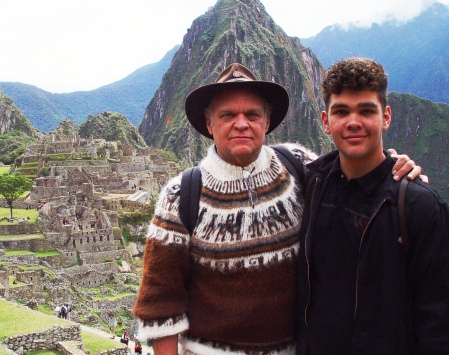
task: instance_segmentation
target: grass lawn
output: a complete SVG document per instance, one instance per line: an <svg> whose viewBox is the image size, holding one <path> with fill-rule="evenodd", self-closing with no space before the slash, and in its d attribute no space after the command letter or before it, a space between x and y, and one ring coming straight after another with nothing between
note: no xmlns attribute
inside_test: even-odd
<svg viewBox="0 0 449 355"><path fill-rule="evenodd" d="M0 300L0 342L8 337L33 332L39 332L51 328L56 325L59 325L65 327L69 326L71 323L55 316L49 316L37 311L32 310L24 306L19 305L15 303L2 300Z"/></svg>
<svg viewBox="0 0 449 355"><path fill-rule="evenodd" d="M33 252L26 250L9 250L5 251L5 256L14 256L27 255L34 254Z"/></svg>
<svg viewBox="0 0 449 355"><path fill-rule="evenodd" d="M61 253L55 250L51 250L49 251L42 252L38 251L33 253L38 257L42 257L51 256L61 255Z"/></svg>
<svg viewBox="0 0 449 355"><path fill-rule="evenodd" d="M9 278L9 284L10 288L21 287L19 286L26 285L26 283L16 280L16 278L12 276L7 277ZM15 282L17 283L14 283Z"/></svg>
<svg viewBox="0 0 449 355"><path fill-rule="evenodd" d="M9 337L33 332L39 332L57 325L64 327L71 325L72 323L57 317L52 314L48 315L37 311L32 310L24 306L15 303L0 299L0 342ZM100 336L94 331L90 332L89 330L83 329L81 335L85 348L93 355L95 355L105 350L125 347L125 345L115 340ZM40 351L26 352L26 355L60 355L61 353L51 350L44 350ZM48 313L53 312L47 306L42 310ZM6 351L0 346L0 355L5 355Z"/></svg>
<svg viewBox="0 0 449 355"><path fill-rule="evenodd" d="M28 216L30 219L27 221L31 224L35 224L37 221L39 213L36 209L28 209L30 210L23 209L13 208L13 217L21 218L25 220L26 220ZM4 217L10 218L10 209L8 208L0 208L0 219ZM7 220L4 220L0 221L0 225L11 225L18 224L18 222L14 222L12 223L7 221Z"/></svg>
<svg viewBox="0 0 449 355"><path fill-rule="evenodd" d="M49 315L55 315L55 313L53 309L51 309L49 305L45 304L39 304L38 306L38 310L43 313Z"/></svg>
<svg viewBox="0 0 449 355"><path fill-rule="evenodd" d="M104 350L107 350L115 348L120 348L125 347L125 345L114 340L110 339L104 338L96 334L83 330L81 334L84 346L88 350L94 355Z"/></svg>
<svg viewBox="0 0 449 355"><path fill-rule="evenodd" d="M1 166L0 169L0 175L3 175L4 173L8 173L10 169L10 166Z"/></svg>

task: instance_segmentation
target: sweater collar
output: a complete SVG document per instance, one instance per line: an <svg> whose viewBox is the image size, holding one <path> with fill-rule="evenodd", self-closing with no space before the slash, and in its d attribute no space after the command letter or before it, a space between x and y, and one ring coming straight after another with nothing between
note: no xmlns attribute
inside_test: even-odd
<svg viewBox="0 0 449 355"><path fill-rule="evenodd" d="M274 153L271 149L264 145L263 145L260 153L256 160L247 166L243 167L237 166L226 162L217 153L215 145L212 145L208 150L206 157L201 162L199 166L209 172L213 177L219 180L228 181L234 180L242 178L242 169L250 171L254 175L270 168L270 163L273 157Z"/></svg>

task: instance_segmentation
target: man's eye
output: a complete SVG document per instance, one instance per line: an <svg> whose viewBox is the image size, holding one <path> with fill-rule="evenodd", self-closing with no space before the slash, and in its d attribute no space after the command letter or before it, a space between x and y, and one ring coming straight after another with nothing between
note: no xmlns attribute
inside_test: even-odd
<svg viewBox="0 0 449 355"><path fill-rule="evenodd" d="M255 120L259 119L260 115L259 115L256 113L251 113L247 115L250 120Z"/></svg>

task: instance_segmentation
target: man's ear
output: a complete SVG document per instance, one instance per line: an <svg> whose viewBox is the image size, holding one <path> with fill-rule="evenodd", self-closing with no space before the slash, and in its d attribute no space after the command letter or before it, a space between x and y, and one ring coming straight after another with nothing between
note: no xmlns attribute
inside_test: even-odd
<svg viewBox="0 0 449 355"><path fill-rule="evenodd" d="M270 114L267 114L265 125L265 132L266 134L270 126Z"/></svg>
<svg viewBox="0 0 449 355"><path fill-rule="evenodd" d="M321 114L321 118L324 128L326 134L331 134L330 126L329 125L328 116L326 111L322 111Z"/></svg>
<svg viewBox="0 0 449 355"><path fill-rule="evenodd" d="M383 124L382 128L385 132L388 129L391 123L392 115L391 108L390 106L386 106L385 113L384 111L383 118Z"/></svg>
<svg viewBox="0 0 449 355"><path fill-rule="evenodd" d="M213 126L212 121L210 117L211 116L205 115L206 125L207 128L209 133L212 135L213 135L213 131L212 126Z"/></svg>

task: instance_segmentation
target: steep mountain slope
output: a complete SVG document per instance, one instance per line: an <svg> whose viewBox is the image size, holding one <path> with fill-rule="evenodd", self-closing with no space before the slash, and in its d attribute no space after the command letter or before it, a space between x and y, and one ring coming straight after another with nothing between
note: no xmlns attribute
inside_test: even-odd
<svg viewBox="0 0 449 355"><path fill-rule="evenodd" d="M347 30L338 25L327 27L316 36L300 40L303 45L311 48L326 68L339 60L353 56L360 56L369 57L383 64L389 74L389 87L391 91L410 93L437 102L449 103L449 7L440 3L435 3L418 16L403 24L398 24L394 22L387 22L381 25L374 24L369 28L360 28L353 25Z"/></svg>
<svg viewBox="0 0 449 355"><path fill-rule="evenodd" d="M201 157L210 141L200 136L187 123L184 111L184 101L190 91L204 84L214 82L219 73L232 62L239 62L250 68L258 78L279 83L286 87L291 99L290 108L285 121L269 136L271 141L298 141L319 152L330 147L329 140L324 134L318 119L322 100L318 89L323 69L311 51L301 46L297 38L288 37L282 29L276 25L259 0L219 0L208 12L195 20L185 36L181 47L174 57L170 68L164 76L160 87L146 109L144 119L139 127L139 131L148 144L177 152L178 156L194 161Z"/></svg>
<svg viewBox="0 0 449 355"><path fill-rule="evenodd" d="M388 94L388 100L393 112L392 123L389 129L384 135L384 146L388 148L392 147L400 152L407 153L424 168L424 173L430 176L431 186L437 189L444 198L449 202L449 105L441 103L434 103L428 100L409 94L396 93L395 92Z"/></svg>
<svg viewBox="0 0 449 355"><path fill-rule="evenodd" d="M54 94L27 84L7 82L0 82L0 89L13 98L16 104L29 119L35 127L42 131L48 132L56 128L59 122L68 117L76 123L82 122L88 115L106 111L116 111L126 116L136 126L143 117L146 106L159 86L162 77L170 65L171 59L180 46L176 46L168 52L161 61L142 67L123 79L116 82L91 91L84 91L62 94Z"/></svg>
<svg viewBox="0 0 449 355"><path fill-rule="evenodd" d="M26 118L18 108L10 97L6 95L0 90L0 135L8 132L14 130L20 131L32 137L37 138L38 132L32 125L30 121Z"/></svg>
<svg viewBox="0 0 449 355"><path fill-rule="evenodd" d="M11 164L14 160L17 157L23 153L27 145L37 142L39 132L34 128L30 122L15 105L12 99L4 94L0 91L0 162L7 164Z"/></svg>

